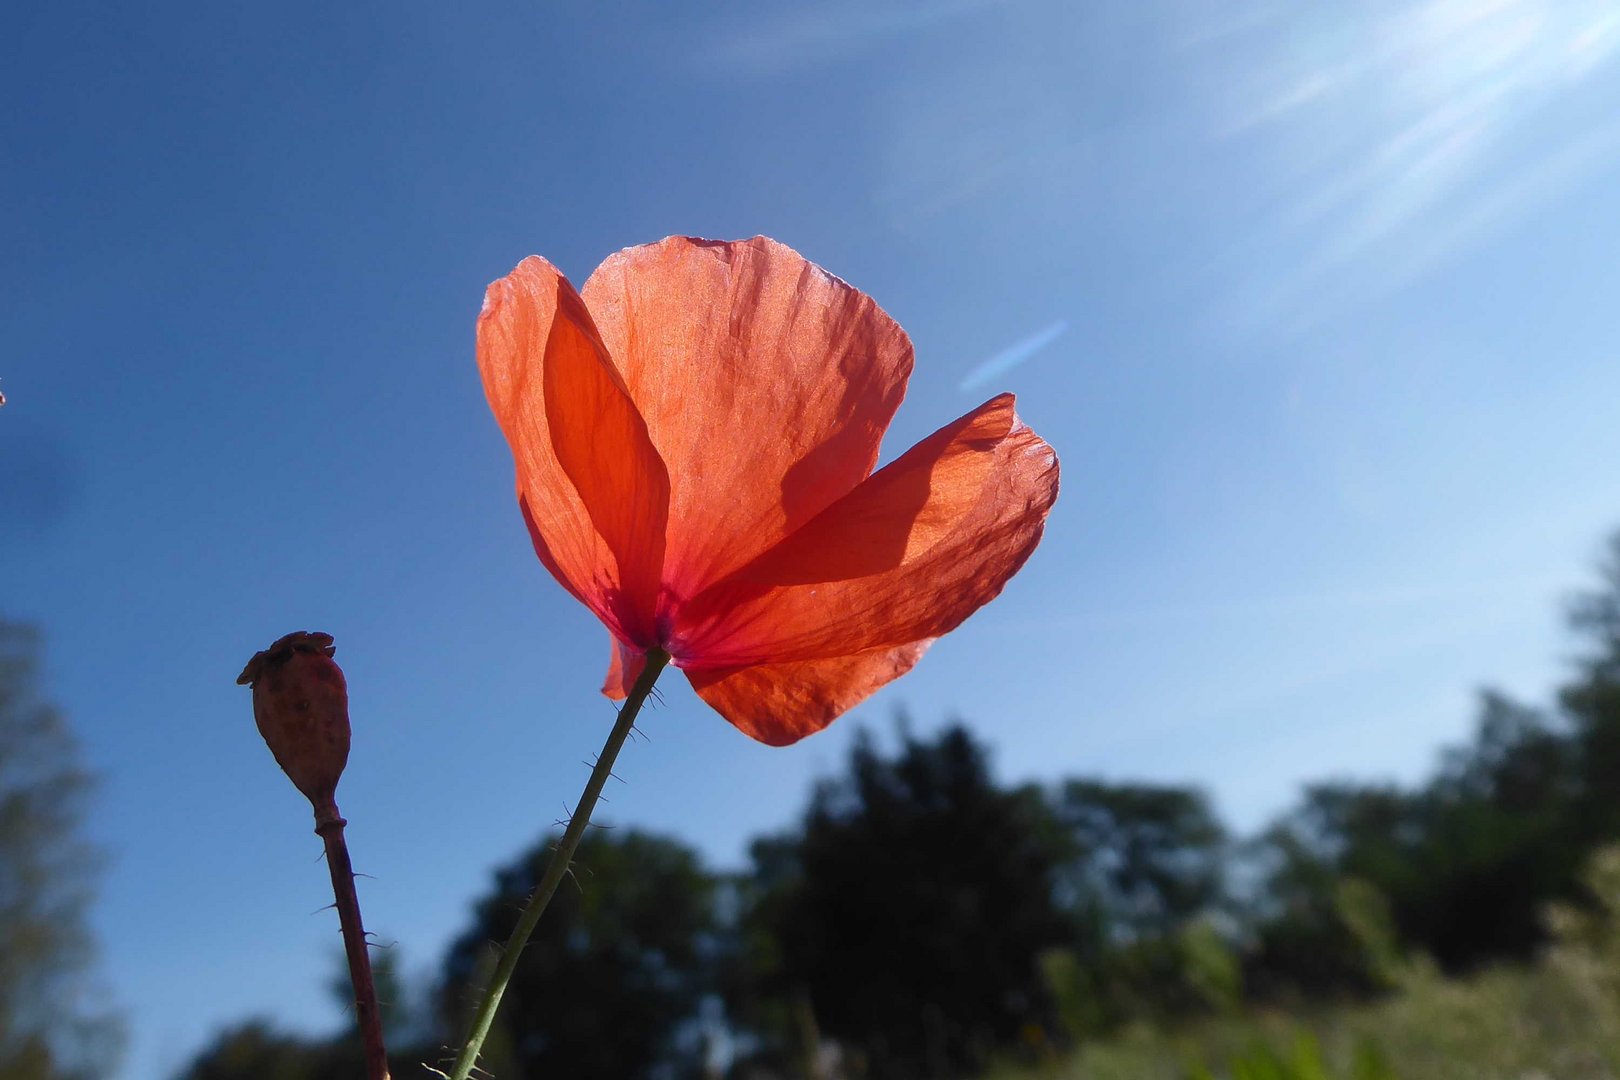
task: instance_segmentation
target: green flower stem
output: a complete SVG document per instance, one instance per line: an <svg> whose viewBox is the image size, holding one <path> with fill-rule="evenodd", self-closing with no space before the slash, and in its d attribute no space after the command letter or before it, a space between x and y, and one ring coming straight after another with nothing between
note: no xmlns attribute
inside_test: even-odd
<svg viewBox="0 0 1620 1080"><path fill-rule="evenodd" d="M671 657L661 649L653 649L647 654L646 665L620 709L615 724L593 768L579 802L539 882L502 951L498 964L478 1008L466 1041L456 1057L450 1080L468 1080L490 1030L501 998L513 974L521 952L568 869L616 759L656 681Z"/></svg>

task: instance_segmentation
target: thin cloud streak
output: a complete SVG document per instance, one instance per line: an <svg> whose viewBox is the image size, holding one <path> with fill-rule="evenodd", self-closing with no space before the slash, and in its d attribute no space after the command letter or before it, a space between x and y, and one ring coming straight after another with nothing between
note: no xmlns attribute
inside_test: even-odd
<svg viewBox="0 0 1620 1080"><path fill-rule="evenodd" d="M1066 333L1069 327L1068 320L1061 319L1021 339L975 366L961 381L958 388L963 391L973 390L1010 371L1031 359Z"/></svg>

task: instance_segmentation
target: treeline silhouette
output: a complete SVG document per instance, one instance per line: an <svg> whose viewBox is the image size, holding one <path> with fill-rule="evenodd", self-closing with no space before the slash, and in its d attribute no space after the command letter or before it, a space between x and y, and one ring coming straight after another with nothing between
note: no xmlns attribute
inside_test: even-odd
<svg viewBox="0 0 1620 1080"><path fill-rule="evenodd" d="M594 831L576 860L580 888L561 891L520 964L483 1064L498 1078L943 1078L975 1076L995 1058L1042 1058L1135 1021L1175 1023L1257 1004L1288 1007L1376 995L1392 986L1396 968L1421 953L1452 974L1532 957L1545 942L1548 905L1588 903L1580 876L1593 852L1620 837L1620 540L1615 538L1600 586L1574 604L1571 621L1587 647L1555 703L1538 709L1485 693L1473 741L1447 752L1433 777L1416 787L1336 781L1309 786L1296 806L1253 839L1233 840L1196 789L1075 779L1008 787L993 776L986 746L960 723L923 737L903 726L892 749L863 732L841 774L817 785L798 828L754 841L745 871L716 873L681 841L636 830ZM432 1006L399 1030L394 1074L419 1077L461 1029L470 1000L545 863L550 837L502 869L443 962ZM183 1074L185 1080L317 1080L358 1075L352 1040L312 1041L251 1023L224 1033Z"/></svg>

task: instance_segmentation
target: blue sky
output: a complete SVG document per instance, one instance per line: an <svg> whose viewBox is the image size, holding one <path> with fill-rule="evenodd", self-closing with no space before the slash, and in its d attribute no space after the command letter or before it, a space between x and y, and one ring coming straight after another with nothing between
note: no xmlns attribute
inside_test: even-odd
<svg viewBox="0 0 1620 1080"><path fill-rule="evenodd" d="M1042 547L1003 597L938 645L915 672L825 733L786 751L751 744L675 682L625 758L606 818L672 832L734 866L748 837L792 820L814 778L837 768L860 719L884 729L902 704L925 730L956 714L977 725L1009 780L1081 773L1203 784L1233 824L1253 828L1312 777L1413 778L1469 726L1479 685L1542 698L1571 651L1557 612L1620 519L1620 262L1620 14L1583 0L1400 0L1353 5L868 1L766 5L12 5L0 23L0 392L0 613L44 625L52 686L104 780L90 825L112 856L95 916L109 989L132 1023L127 1077L164 1076L221 1024L259 1012L316 1031L339 1020L322 989L338 945L307 810L258 742L236 674L251 653L291 628L331 631L351 682L356 745L341 792L370 923L421 968L435 960L494 866L533 839L576 795L611 714L597 688L606 636L538 567L512 499L510 459L483 401L471 354L483 285L537 251L580 280L611 250L673 234L777 237L876 297L914 336L919 363L885 457L1003 388L1064 459L1064 488Z"/></svg>

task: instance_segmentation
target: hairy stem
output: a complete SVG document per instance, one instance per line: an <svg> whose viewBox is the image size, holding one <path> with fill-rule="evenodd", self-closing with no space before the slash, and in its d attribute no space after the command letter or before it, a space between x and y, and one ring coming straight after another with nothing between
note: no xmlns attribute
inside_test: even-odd
<svg viewBox="0 0 1620 1080"><path fill-rule="evenodd" d="M618 718L596 762L578 804L539 882L502 950L499 962L478 1006L466 1041L457 1056L450 1074L451 1080L468 1080L492 1024L499 1003L516 967L519 956L569 867L615 761L657 679L670 658L666 652L656 649L649 651L645 667L619 711Z"/></svg>
<svg viewBox="0 0 1620 1080"><path fill-rule="evenodd" d="M344 835L345 819L338 815L335 805L329 805L329 810L317 813L316 832L322 837L339 916L346 957L354 992L357 1022L362 1042L367 1080L390 1080L378 1001L376 996L365 933L354 883L354 874Z"/></svg>

